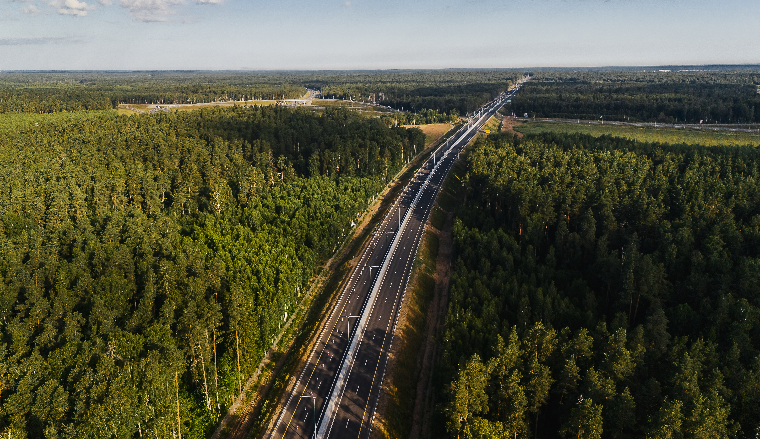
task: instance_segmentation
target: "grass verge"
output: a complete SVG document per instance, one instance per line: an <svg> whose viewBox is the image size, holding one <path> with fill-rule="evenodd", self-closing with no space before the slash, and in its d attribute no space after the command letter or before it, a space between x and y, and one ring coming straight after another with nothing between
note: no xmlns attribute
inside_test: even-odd
<svg viewBox="0 0 760 439"><path fill-rule="evenodd" d="M600 124L537 122L527 122L514 126L515 131L525 134L533 134L542 132L575 133L587 134L597 137L604 135L616 137L621 137L642 142L651 142L675 144L695 144L709 146L740 146L747 145L760 146L760 134L741 132L718 131L682 128L660 127L643 127Z"/></svg>
<svg viewBox="0 0 760 439"><path fill-rule="evenodd" d="M397 330L394 342L398 347L392 378L384 388L387 404L384 416L377 417L373 427L373 437L398 438L408 438L412 427L412 414L414 407L419 373L417 369L418 355L424 348L428 312L435 290L436 282L434 277L439 249L439 236L428 228L423 235L423 241L414 264L413 280L407 293L404 305L404 318Z"/></svg>
<svg viewBox="0 0 760 439"><path fill-rule="evenodd" d="M487 133L495 133L499 132L501 122L497 117L493 116L483 125L485 126L481 129Z"/></svg>

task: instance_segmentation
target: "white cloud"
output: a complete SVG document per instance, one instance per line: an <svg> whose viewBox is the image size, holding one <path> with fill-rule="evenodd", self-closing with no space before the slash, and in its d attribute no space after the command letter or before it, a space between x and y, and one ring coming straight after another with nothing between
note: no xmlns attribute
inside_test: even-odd
<svg viewBox="0 0 760 439"><path fill-rule="evenodd" d="M352 5L350 1L345 1L347 2L344 2L341 6L345 8L350 8Z"/></svg>
<svg viewBox="0 0 760 439"><path fill-rule="evenodd" d="M65 15L69 15L81 17L86 16L88 11L95 9L95 7L87 4L87 3L76 0L54 0L49 3L52 7L56 8L59 13Z"/></svg>
<svg viewBox="0 0 760 439"><path fill-rule="evenodd" d="M9 10L5 10L4 13L5 14L0 15L0 21L18 21L18 18L14 17Z"/></svg>
<svg viewBox="0 0 760 439"><path fill-rule="evenodd" d="M173 6L184 4L184 0L120 0L120 5L125 8L137 19L145 22L166 21L168 16L174 14Z"/></svg>
<svg viewBox="0 0 760 439"><path fill-rule="evenodd" d="M167 21L169 17L175 14L178 6L184 5L190 1L199 4L217 5L222 4L226 0L119 0L119 5L127 10L135 19L145 22L160 22ZM81 17L88 16L88 11L96 10L96 6L92 0L47 0L47 5L55 9L60 14ZM35 15L44 12L35 5L33 0L5 0L8 1L28 4L20 9L24 14ZM106 6L112 5L115 0L96 0L99 5Z"/></svg>
<svg viewBox="0 0 760 439"><path fill-rule="evenodd" d="M28 6L21 8L21 11L26 14L32 15L36 15L40 13L41 11L33 4L28 5Z"/></svg>
<svg viewBox="0 0 760 439"><path fill-rule="evenodd" d="M13 46L36 45L67 44L78 44L82 43L81 38L75 37L40 37L36 38L0 38L0 46Z"/></svg>

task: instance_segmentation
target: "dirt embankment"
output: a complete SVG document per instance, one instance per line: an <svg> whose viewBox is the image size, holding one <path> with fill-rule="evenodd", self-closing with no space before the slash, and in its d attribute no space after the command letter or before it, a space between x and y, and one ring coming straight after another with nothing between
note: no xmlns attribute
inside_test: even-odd
<svg viewBox="0 0 760 439"><path fill-rule="evenodd" d="M523 134L519 132L514 130L514 127L520 125L522 122L515 120L511 117L506 117L502 119L502 132L506 132L513 135L517 135L518 138L522 138Z"/></svg>
<svg viewBox="0 0 760 439"><path fill-rule="evenodd" d="M448 292L452 254L452 215L449 211L446 216L443 230L437 231L439 238L439 250L436 265L434 298L428 311L428 319L425 336L424 349L418 362L420 373L414 407L410 439L426 438L430 436L430 421L434 406L434 393L432 383L432 377L435 360L438 356L439 342L448 303Z"/></svg>

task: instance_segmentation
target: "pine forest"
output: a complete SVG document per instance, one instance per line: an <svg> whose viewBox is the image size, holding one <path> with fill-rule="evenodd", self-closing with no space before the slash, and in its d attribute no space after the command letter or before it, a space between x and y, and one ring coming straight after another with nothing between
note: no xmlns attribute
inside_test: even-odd
<svg viewBox="0 0 760 439"><path fill-rule="evenodd" d="M760 427L760 154L756 147L711 147L642 143L620 138L548 133L517 137L505 134L479 139L467 157L466 200L456 213L453 228L454 256L441 359L437 372L442 402L438 406L438 435L456 438L699 438L756 437Z"/></svg>
<svg viewBox="0 0 760 439"><path fill-rule="evenodd" d="M208 438L266 351L284 321L301 299L317 267L333 254L372 199L425 142L419 129L389 128L377 120L338 108L319 112L271 107L236 107L121 117L114 112L88 112L11 116L0 131L0 353L0 429L14 438L174 437L180 430L183 438Z"/></svg>
<svg viewBox="0 0 760 439"><path fill-rule="evenodd" d="M459 197L452 209L448 303L441 307L441 329L426 370L432 371L431 437L622 439L756 438L760 433L760 149L741 140L756 139L753 125L724 142L730 131L715 132L709 147L701 130L625 127L639 137L625 138L614 124L583 125L587 135L544 122L511 129L518 122L502 115L663 123L755 124L760 120L760 78L753 68L714 71L546 70L279 72L4 72L0 76L0 433L17 439L166 438L209 439L312 286L316 275L343 245L374 200L431 141L416 125L440 123L438 136L519 81L519 91L487 127L500 133L479 135L463 153L448 184ZM222 103L226 106L162 109L148 115L124 105ZM271 379L287 382L297 364Z"/></svg>

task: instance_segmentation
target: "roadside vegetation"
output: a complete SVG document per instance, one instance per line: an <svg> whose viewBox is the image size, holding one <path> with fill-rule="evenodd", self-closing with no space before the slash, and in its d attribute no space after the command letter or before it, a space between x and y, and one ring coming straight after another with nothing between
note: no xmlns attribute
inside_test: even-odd
<svg viewBox="0 0 760 439"><path fill-rule="evenodd" d="M493 115L483 126L482 130L487 133L496 133L500 132L500 128L502 124L501 120Z"/></svg>
<svg viewBox="0 0 760 439"><path fill-rule="evenodd" d="M430 422L436 402L436 391L433 379L434 366L440 351L440 336L446 311L451 257L451 215L463 193L462 180L467 170L461 161L455 164L444 182L431 213L415 262L410 284L400 311L400 316L390 356L386 379L383 384L382 393L373 427L372 438L411 438L430 437Z"/></svg>
<svg viewBox="0 0 760 439"><path fill-rule="evenodd" d="M358 261L358 257L371 238L372 231L379 224L409 181L415 174L418 166L430 157L434 148L456 131L458 126L436 136L436 140L425 146L426 150L415 156L377 198L377 202L371 207L363 222L359 226L355 235L334 266L340 268L330 273L326 273L323 284L318 289L303 324L294 331L294 341L287 349L285 363L274 377L274 383L263 397L264 401L249 433L248 437L258 437L265 434L272 426L278 413L289 394L286 392L293 383L296 375L311 350L315 335L319 330L323 321L331 310L331 304L336 295L340 293L342 285ZM384 431L384 427L380 426L373 431L373 436L379 432ZM403 415L396 421L409 422ZM414 127L424 129L430 126ZM436 132L440 131L438 127L434 127ZM235 434L228 437L240 437Z"/></svg>

